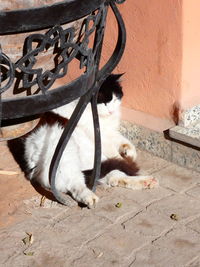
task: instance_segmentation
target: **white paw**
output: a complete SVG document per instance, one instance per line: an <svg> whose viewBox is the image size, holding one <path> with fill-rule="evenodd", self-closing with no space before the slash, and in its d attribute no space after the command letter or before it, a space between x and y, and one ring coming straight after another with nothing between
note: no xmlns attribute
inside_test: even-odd
<svg viewBox="0 0 200 267"><path fill-rule="evenodd" d="M131 178L127 178L126 176L122 177L113 177L115 176L111 177L107 180L108 185L114 187L119 187L130 188L132 187L134 183L133 184L133 179Z"/></svg>
<svg viewBox="0 0 200 267"><path fill-rule="evenodd" d="M117 187L115 186L121 187L128 188L136 190L137 189L150 189L158 187L158 182L155 178L147 176L142 176L126 177L128 176L120 177L112 176L107 179L107 184L113 187Z"/></svg>
<svg viewBox="0 0 200 267"><path fill-rule="evenodd" d="M99 197L90 190L86 188L85 190L84 188L84 190L79 197L80 202L84 203L86 205L90 208L95 208L95 207L99 200Z"/></svg>
<svg viewBox="0 0 200 267"><path fill-rule="evenodd" d="M130 144L126 143L128 144L122 144L119 149L119 151L120 155L124 158L129 157L133 159L134 160L136 159L137 155L136 150L134 145Z"/></svg>
<svg viewBox="0 0 200 267"><path fill-rule="evenodd" d="M145 189L150 189L158 187L159 183L159 181L153 177L149 176L141 176L141 179L139 176L138 183L141 184L142 188Z"/></svg>

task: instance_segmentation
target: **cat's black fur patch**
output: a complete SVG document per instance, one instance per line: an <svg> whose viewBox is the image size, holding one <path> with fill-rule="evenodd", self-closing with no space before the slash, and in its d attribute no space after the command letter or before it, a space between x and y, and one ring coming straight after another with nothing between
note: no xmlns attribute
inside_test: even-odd
<svg viewBox="0 0 200 267"><path fill-rule="evenodd" d="M119 99L121 99L123 96L122 88L119 81L120 77L124 74L112 74L107 77L107 78L103 83L100 88L98 96L97 101L98 104L105 103L105 104L110 102L112 99L113 94Z"/></svg>
<svg viewBox="0 0 200 267"><path fill-rule="evenodd" d="M113 158L106 160L101 163L101 171L100 178L104 177L107 174L113 170L118 170L124 172L126 175L131 176L135 176L138 174L139 168L136 163L136 162L131 159L133 158L127 157L122 159L114 158Z"/></svg>
<svg viewBox="0 0 200 267"><path fill-rule="evenodd" d="M118 170L125 173L126 175L133 176L137 176L138 174L139 168L136 163L136 162L131 159L133 158L127 157L122 159L114 158L113 158L106 160L101 163L101 167L100 178L102 178L110 172L114 170ZM85 181L88 186L89 184L93 170L85 170L83 172L85 176Z"/></svg>
<svg viewBox="0 0 200 267"><path fill-rule="evenodd" d="M40 126L48 124L50 126L51 126L57 123L59 125L64 128L66 125L68 121L69 120L63 117L58 114L51 112L47 112L45 113L41 116L39 124L35 127L37 128L40 127Z"/></svg>

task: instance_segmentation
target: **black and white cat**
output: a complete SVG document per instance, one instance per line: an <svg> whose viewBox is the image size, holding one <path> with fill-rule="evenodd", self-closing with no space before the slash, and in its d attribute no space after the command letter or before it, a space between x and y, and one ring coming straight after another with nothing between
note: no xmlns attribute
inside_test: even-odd
<svg viewBox="0 0 200 267"><path fill-rule="evenodd" d="M136 158L136 151L134 146L124 137L119 133L120 115L120 105L123 94L119 79L121 75L116 75L112 74L105 80L100 89L98 96L98 109L100 125L102 148L102 153L101 182L113 186L120 186L134 189L151 188L156 187L158 183L154 178L147 176L137 176L138 169L134 161ZM98 196L89 189L86 184L86 179L87 175L93 167L94 141L92 114L90 104L86 108L65 149L59 164L56 177L56 189L65 193L69 192L76 201L83 203L90 208L94 207L99 200ZM50 188L49 179L49 166L57 144L62 133L64 125L70 117L76 105L78 100L66 105L45 114L42 119L42 124L24 138L25 154L25 158L28 171L28 179L33 179L40 183L44 188Z"/></svg>

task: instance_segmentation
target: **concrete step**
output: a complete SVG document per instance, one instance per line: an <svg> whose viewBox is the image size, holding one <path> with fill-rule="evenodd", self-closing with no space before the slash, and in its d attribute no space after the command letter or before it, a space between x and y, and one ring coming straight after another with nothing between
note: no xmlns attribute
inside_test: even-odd
<svg viewBox="0 0 200 267"><path fill-rule="evenodd" d="M200 172L200 127L191 127L177 126L170 129L170 134L169 131L165 133L152 130L136 124L131 123L127 121L122 121L120 130L122 134L130 140L138 149L147 151L153 155L160 157L166 160L174 163L184 167L190 169ZM183 127L189 129L193 128L193 130L183 130Z"/></svg>
<svg viewBox="0 0 200 267"><path fill-rule="evenodd" d="M187 144L200 148L200 124L196 124L194 125L190 125L190 127L178 126L176 126L170 129L169 132L169 136L174 139L180 141L181 141Z"/></svg>

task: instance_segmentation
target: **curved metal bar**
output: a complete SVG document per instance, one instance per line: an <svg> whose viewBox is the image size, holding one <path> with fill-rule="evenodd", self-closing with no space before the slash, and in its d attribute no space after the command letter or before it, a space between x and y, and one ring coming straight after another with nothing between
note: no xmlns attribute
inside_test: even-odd
<svg viewBox="0 0 200 267"><path fill-rule="evenodd" d="M99 118L97 108L97 101L98 91L96 91L96 92L92 97L91 101L91 105L93 117L94 135L95 148L94 161L94 166L92 176L89 185L89 186L95 193L97 181L99 179L101 170L101 138L100 131Z"/></svg>
<svg viewBox="0 0 200 267"><path fill-rule="evenodd" d="M81 96L85 94L94 82L95 76L94 70L90 73L84 74L74 81L67 85L64 85L55 89L50 90L44 95L34 95L34 97L30 96L22 97L21 98L5 99L2 106L2 121L6 120L18 118L25 117L32 115L43 113L50 110L68 103ZM31 108L34 107L34 109ZM17 109L17 114L16 112Z"/></svg>
<svg viewBox="0 0 200 267"><path fill-rule="evenodd" d="M91 104L93 117L94 133L95 141L95 145L94 166L92 176L90 181L89 186L94 192L96 189L96 185L100 175L101 167L101 142L100 129L98 113L97 108L97 102L98 90L105 79L112 71L116 66L119 62L123 54L125 46L126 40L126 33L125 26L123 22L122 18L115 4L111 2L111 6L118 23L118 40L115 49L113 53L108 61L100 71L98 74L97 79L96 87L94 89L95 93L96 92L93 96L91 100ZM101 47L100 45L99 54L100 56L101 51Z"/></svg>
<svg viewBox="0 0 200 267"><path fill-rule="evenodd" d="M80 118L91 98L93 93L93 90L89 90L85 95L81 97L67 125L62 134L58 143L54 154L51 163L49 173L51 188L52 191L57 200L61 203L65 205L70 206L69 199L68 201L67 197L57 190L56 185L56 175L58 166L63 153L66 146L78 122Z"/></svg>
<svg viewBox="0 0 200 267"><path fill-rule="evenodd" d="M9 76L8 82L2 87L0 85L0 94L6 91L11 85L14 79L14 68L13 64L10 60L5 54L1 52L0 61L0 66L2 63L8 66L9 68L10 75Z"/></svg>
<svg viewBox="0 0 200 267"><path fill-rule="evenodd" d="M118 25L118 38L116 46L113 53L107 62L101 69L98 74L98 75L97 79L100 83L104 81L106 77L110 74L117 65L119 62L123 54L125 48L126 40L126 31L124 23L120 13L118 9L115 4L111 1L111 3L110 4L117 21Z"/></svg>
<svg viewBox="0 0 200 267"><path fill-rule="evenodd" d="M97 98L98 90L104 80L112 71L116 66L120 60L124 51L126 39L126 33L124 24L121 16L115 4L111 2L111 6L114 13L116 17L118 24L118 40L114 51L110 58L98 74L97 79L98 79L94 88L89 90L87 94L81 97L81 98L71 117L69 122L60 139L53 157L51 164L50 170L50 174L51 188L54 195L58 201L65 205L70 205L66 196L63 196L62 193L57 190L55 184L56 174L59 162L62 156L64 150L74 129L76 126L85 108L91 99L91 103L93 118L94 130L95 140L95 144L94 167L92 177L89 185L92 190L95 191L97 181L100 175L101 163L101 148L100 129L97 108Z"/></svg>
<svg viewBox="0 0 200 267"><path fill-rule="evenodd" d="M98 8L101 4L105 2L105 0L66 0L62 2L52 5L48 5L36 8L24 9L9 11L0 11L0 35L2 34L17 33L30 31L42 29L51 27L55 25L67 23L77 20L89 14Z"/></svg>
<svg viewBox="0 0 200 267"><path fill-rule="evenodd" d="M3 103L2 118L3 120L14 119L45 112L56 107L67 103L85 94L86 92L91 86L96 78L96 70L97 62L96 57L97 49L100 45L98 41L95 44L95 49L93 50L88 47L89 39L94 32L99 40L101 40L104 27L103 21L105 20L106 5L100 5L96 13L88 16L85 18L78 33L78 40L74 40L75 30L74 26L65 30L60 26L55 26L43 34L30 34L25 40L23 48L24 54L14 65L16 80L12 84L18 97L2 99ZM68 65L75 58L80 61L80 68L85 73L74 81L67 85L62 86L52 90L49 89L54 82L67 74ZM45 71L39 66L37 66L37 59L47 48L55 49L54 58L50 60L54 62L54 66ZM20 82L21 82L22 92L29 94L29 96L21 97L17 87L14 86ZM38 87L37 93L35 95L34 90ZM11 72L7 72L10 76L13 76ZM32 92L30 88L35 87L36 87ZM83 35L82 27L85 27ZM81 35L84 39L79 39ZM63 60L58 61L58 57ZM21 75L19 79L17 75ZM91 28L91 22L93 23ZM33 108L30 110L30 106Z"/></svg>

